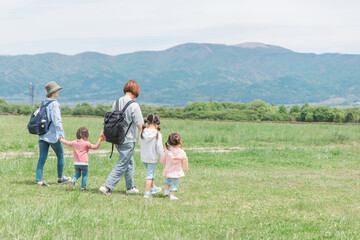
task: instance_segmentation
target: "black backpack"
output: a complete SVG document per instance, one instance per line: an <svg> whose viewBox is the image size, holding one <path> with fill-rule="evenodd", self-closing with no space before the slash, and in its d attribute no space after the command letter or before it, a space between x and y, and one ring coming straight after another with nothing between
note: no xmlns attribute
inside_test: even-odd
<svg viewBox="0 0 360 240"><path fill-rule="evenodd" d="M51 100L45 104L42 102L38 109L34 112L32 114L30 118L30 120L27 126L29 133L32 134L42 135L48 132L51 122L48 117L47 114L46 108L49 104L53 102L55 100Z"/></svg>
<svg viewBox="0 0 360 240"><path fill-rule="evenodd" d="M110 112L107 112L104 118L104 134L106 138L106 141L112 143L112 151L110 157L111 159L113 151L114 145L114 144L121 145L124 141L127 134L132 124L132 121L130 124L128 128L125 133L123 124L125 120L125 111L129 105L136 102L132 100L127 103L122 110L119 110L119 99L118 99L115 106L115 110Z"/></svg>

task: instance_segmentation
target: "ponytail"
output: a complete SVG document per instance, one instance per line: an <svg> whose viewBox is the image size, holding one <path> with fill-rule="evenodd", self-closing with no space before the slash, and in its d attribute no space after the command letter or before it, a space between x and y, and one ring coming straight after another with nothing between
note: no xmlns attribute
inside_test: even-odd
<svg viewBox="0 0 360 240"><path fill-rule="evenodd" d="M157 130L158 132L157 131L156 139L158 139L160 130L162 129L158 126Z"/></svg>
<svg viewBox="0 0 360 240"><path fill-rule="evenodd" d="M144 125L142 126L142 130L140 136L143 140L143 132L146 127L146 122L149 126L150 124L154 124L158 125L156 139L160 138L159 137L160 125L160 118L157 113L149 113L145 119L144 120Z"/></svg>
<svg viewBox="0 0 360 240"><path fill-rule="evenodd" d="M144 119L144 124L142 126L142 130L140 136L142 140L143 138L143 132L146 127L146 123L149 121L146 119Z"/></svg>
<svg viewBox="0 0 360 240"><path fill-rule="evenodd" d="M166 143L165 144L166 147L169 151L169 145L171 146L175 146L179 144L181 144L182 147L181 141L182 143L181 137L180 135L176 133L171 133L173 134L170 134Z"/></svg>

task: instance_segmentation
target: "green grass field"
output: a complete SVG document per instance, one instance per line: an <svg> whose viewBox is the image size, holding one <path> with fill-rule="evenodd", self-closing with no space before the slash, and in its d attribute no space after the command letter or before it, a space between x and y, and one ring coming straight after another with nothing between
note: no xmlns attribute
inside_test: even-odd
<svg viewBox="0 0 360 240"><path fill-rule="evenodd" d="M306 124L230 122L163 120L161 125L164 138L173 131L182 135L189 160L189 169L185 177L180 180L178 201L171 201L160 194L148 200L142 197L145 186L145 169L140 160L138 151L134 154L136 162L134 180L141 194L126 196L123 178L110 196L104 196L98 191L116 162L118 155L108 158L111 145L103 142L99 150L91 151L87 192L81 192L78 182L74 191L69 191L67 185L56 185L56 160L52 152L44 167L44 179L52 187L42 188L36 186L35 173L38 156L37 136L28 134L26 127L29 117L17 116L0 116L0 192L0 239L220 239L360 239L360 172L359 125ZM77 127L86 126L90 132L90 141L95 143L102 128L102 118L83 118L63 117L67 140L74 140ZM64 175L73 176L72 149L64 146L66 153ZM162 164L157 167L157 185L163 187Z"/></svg>

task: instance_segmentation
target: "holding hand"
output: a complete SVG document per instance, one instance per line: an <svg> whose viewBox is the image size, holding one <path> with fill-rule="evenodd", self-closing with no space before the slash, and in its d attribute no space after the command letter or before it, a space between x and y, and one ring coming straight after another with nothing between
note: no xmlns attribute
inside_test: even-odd
<svg viewBox="0 0 360 240"><path fill-rule="evenodd" d="M100 136L100 141L106 141L106 138L103 132L102 133Z"/></svg>
<svg viewBox="0 0 360 240"><path fill-rule="evenodd" d="M60 138L59 141L62 142L64 141L64 138Z"/></svg>

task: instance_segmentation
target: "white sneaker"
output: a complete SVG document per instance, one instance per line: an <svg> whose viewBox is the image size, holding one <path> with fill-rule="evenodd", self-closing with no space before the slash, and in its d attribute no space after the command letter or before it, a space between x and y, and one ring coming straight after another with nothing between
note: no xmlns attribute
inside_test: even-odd
<svg viewBox="0 0 360 240"><path fill-rule="evenodd" d="M173 195L170 195L170 199L173 200L178 200L178 198Z"/></svg>
<svg viewBox="0 0 360 240"><path fill-rule="evenodd" d="M75 185L75 182L72 178L69 182L69 189L72 190L73 190Z"/></svg>
<svg viewBox="0 0 360 240"><path fill-rule="evenodd" d="M170 190L164 190L164 197L168 197L170 193Z"/></svg>
<svg viewBox="0 0 360 240"><path fill-rule="evenodd" d="M108 187L102 186L99 188L99 192L100 191L104 194L108 196L109 195L111 194L110 189L106 188Z"/></svg>
<svg viewBox="0 0 360 240"><path fill-rule="evenodd" d="M131 189L126 191L126 194L130 194L139 193L139 191L140 190L136 189L136 187L135 187L131 188Z"/></svg>

